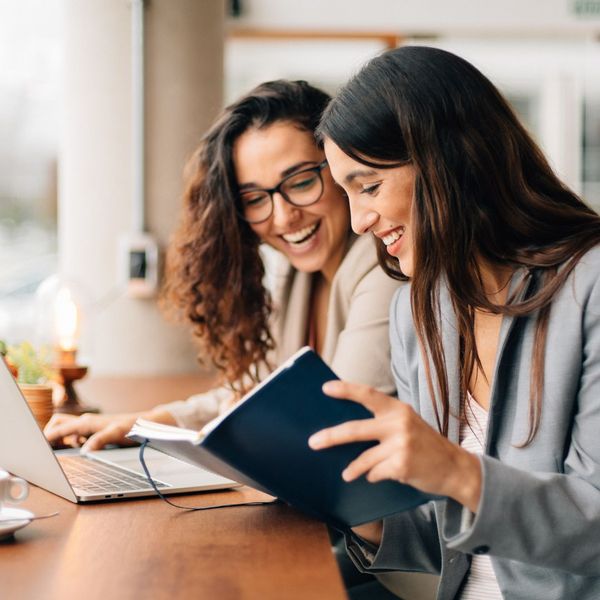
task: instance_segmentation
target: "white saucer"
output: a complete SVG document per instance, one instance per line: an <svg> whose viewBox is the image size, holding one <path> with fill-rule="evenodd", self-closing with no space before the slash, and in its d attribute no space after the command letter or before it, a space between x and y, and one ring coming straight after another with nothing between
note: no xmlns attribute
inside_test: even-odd
<svg viewBox="0 0 600 600"><path fill-rule="evenodd" d="M4 506L0 512L0 540L4 539L12 535L16 531L24 527L29 524L34 516L32 513L24 509L10 507ZM9 522L4 520L8 518L12 518Z"/></svg>

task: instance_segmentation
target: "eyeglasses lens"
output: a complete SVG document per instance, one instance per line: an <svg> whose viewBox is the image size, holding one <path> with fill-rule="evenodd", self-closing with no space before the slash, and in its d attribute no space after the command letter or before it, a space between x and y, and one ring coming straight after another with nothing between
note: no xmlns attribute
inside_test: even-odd
<svg viewBox="0 0 600 600"><path fill-rule="evenodd" d="M311 169L294 174L283 180L279 185L279 189L285 200L296 206L308 206L318 201L323 193L323 183L320 171ZM271 215L273 207L273 199L270 193L262 190L244 192L241 197L244 218L251 223L259 223L267 220Z"/></svg>
<svg viewBox="0 0 600 600"><path fill-rule="evenodd" d="M290 202L299 206L305 206L317 201L322 193L322 181L320 175L313 171L306 171L291 176L282 183L281 188L282 192L286 195Z"/></svg>
<svg viewBox="0 0 600 600"><path fill-rule="evenodd" d="M270 196L267 192L258 191L240 195L243 209L244 218L251 223L258 223L269 218L272 210L272 200Z"/></svg>

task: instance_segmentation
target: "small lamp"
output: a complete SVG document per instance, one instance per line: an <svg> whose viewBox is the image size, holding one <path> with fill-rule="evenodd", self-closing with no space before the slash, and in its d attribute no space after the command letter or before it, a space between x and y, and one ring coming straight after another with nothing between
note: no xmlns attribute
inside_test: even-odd
<svg viewBox="0 0 600 600"><path fill-rule="evenodd" d="M61 386L62 392L55 400L55 412L78 414L98 411L82 405L73 384L87 375L88 367L77 363L77 356L84 319L85 296L80 285L54 274L42 282L36 293L39 323L38 331L44 341L53 347L55 355L55 367L58 382Z"/></svg>
<svg viewBox="0 0 600 600"><path fill-rule="evenodd" d="M80 333L81 316L81 309L74 300L72 292L69 287L60 287L56 294L54 302L54 317L53 321L55 332L56 344L55 348L57 356L57 363L62 366L72 366L76 364L77 345Z"/></svg>

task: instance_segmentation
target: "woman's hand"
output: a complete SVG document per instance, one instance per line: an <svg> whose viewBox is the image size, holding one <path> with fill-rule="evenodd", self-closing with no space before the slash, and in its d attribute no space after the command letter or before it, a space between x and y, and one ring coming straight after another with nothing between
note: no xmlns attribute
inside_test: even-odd
<svg viewBox="0 0 600 600"><path fill-rule="evenodd" d="M464 450L443 436L424 421L409 405L366 386L339 381L330 381L323 385L323 392L335 398L351 400L360 403L373 413L374 418L347 422L315 433L309 440L309 445L316 450L347 443L363 441L378 441L379 443L365 451L347 466L342 475L347 482L364 475L370 483L390 479L410 485L427 493L451 497L467 507L473 512L477 512L481 491L481 465L477 456Z"/></svg>
<svg viewBox="0 0 600 600"><path fill-rule="evenodd" d="M82 451L91 451L100 449L108 444L129 445L133 444L125 437L137 418L138 414L125 414L103 415L87 413L78 416L58 413L53 415L44 429L44 433L50 442L61 442L66 445L76 447L82 446Z"/></svg>
<svg viewBox="0 0 600 600"><path fill-rule="evenodd" d="M157 408L146 413L128 413L104 415L100 414L87 413L77 416L66 414L54 414L44 429L44 433L50 442L61 442L67 445L75 447L81 446L83 452L98 450L109 444L126 445L134 444L125 437L138 417L166 424L175 424L174 418L167 410Z"/></svg>

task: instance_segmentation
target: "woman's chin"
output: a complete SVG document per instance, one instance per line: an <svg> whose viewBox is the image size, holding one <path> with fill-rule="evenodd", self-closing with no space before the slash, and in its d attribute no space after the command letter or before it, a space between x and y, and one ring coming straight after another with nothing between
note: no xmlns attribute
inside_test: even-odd
<svg viewBox="0 0 600 600"><path fill-rule="evenodd" d="M405 276L412 279L413 273L413 264L411 260L405 258L401 259L402 258L397 258L400 268L400 269Z"/></svg>
<svg viewBox="0 0 600 600"><path fill-rule="evenodd" d="M310 255L304 255L300 256L296 255L287 255L288 260L297 271L309 273L313 273L322 270L324 263L321 257L315 254Z"/></svg>

